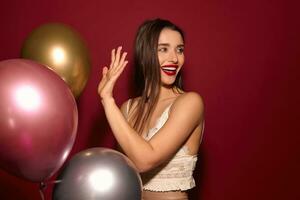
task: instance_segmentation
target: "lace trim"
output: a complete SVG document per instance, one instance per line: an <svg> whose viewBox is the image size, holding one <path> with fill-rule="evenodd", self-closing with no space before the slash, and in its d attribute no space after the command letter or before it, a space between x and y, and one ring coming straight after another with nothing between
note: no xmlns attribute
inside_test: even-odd
<svg viewBox="0 0 300 200"><path fill-rule="evenodd" d="M160 181L152 180L143 186L143 188L144 190L160 192L169 191L184 191L192 188L195 187L195 180L192 178L188 179L181 179L183 180L175 179L169 179L164 181Z"/></svg>
<svg viewBox="0 0 300 200"><path fill-rule="evenodd" d="M191 176L196 165L197 159L197 157L195 156L187 156L180 159L177 158L179 157L174 157L171 161L164 165L164 164L146 173L150 175L156 175L153 177L167 177L165 176L172 177L184 177Z"/></svg>
<svg viewBox="0 0 300 200"><path fill-rule="evenodd" d="M178 152L170 161L146 173L142 174L142 178L144 185L144 190L159 191L185 190L190 189L195 186L195 182L192 175L196 165L197 160L197 156L181 155L184 152ZM185 150L184 146L181 150Z"/></svg>

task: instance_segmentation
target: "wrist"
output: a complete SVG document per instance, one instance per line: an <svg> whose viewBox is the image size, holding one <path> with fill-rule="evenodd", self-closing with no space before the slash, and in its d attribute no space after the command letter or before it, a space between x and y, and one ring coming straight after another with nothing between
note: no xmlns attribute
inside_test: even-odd
<svg viewBox="0 0 300 200"><path fill-rule="evenodd" d="M109 97L103 97L102 96L101 101L103 105L104 106L108 104L115 103L115 101L113 97L111 96L107 96Z"/></svg>

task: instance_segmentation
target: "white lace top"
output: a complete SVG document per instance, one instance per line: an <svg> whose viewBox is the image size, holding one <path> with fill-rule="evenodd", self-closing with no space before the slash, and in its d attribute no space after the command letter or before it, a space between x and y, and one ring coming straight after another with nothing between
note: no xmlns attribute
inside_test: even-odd
<svg viewBox="0 0 300 200"><path fill-rule="evenodd" d="M158 191L162 192L167 191L182 191L190 189L195 187L195 182L193 176L193 172L195 168L197 159L197 155L189 155L189 150L187 146L183 146L172 158L154 169L149 171L142 174L141 175L143 183L143 190ZM160 117L157 121L155 126L149 130L147 136L144 136L145 140L150 140L166 122L169 116L169 111L171 106L170 104L164 111Z"/></svg>

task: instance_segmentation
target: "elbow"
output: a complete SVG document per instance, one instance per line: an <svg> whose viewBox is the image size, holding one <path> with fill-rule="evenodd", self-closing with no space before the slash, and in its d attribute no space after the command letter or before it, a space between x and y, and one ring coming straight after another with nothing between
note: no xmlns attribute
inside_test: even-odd
<svg viewBox="0 0 300 200"><path fill-rule="evenodd" d="M136 169L139 173L143 173L149 171L154 168L158 166L161 162L161 160L159 156L156 156L157 154L153 152L151 152L147 153L139 154L135 156L129 156L129 157L134 164L136 168Z"/></svg>
<svg viewBox="0 0 300 200"><path fill-rule="evenodd" d="M140 162L136 162L135 164L136 168L139 173L143 173L148 171L152 169L156 166L155 163L144 160Z"/></svg>
<svg viewBox="0 0 300 200"><path fill-rule="evenodd" d="M139 173L143 173L149 171L151 168L144 166L139 166L138 168L137 166L137 170Z"/></svg>

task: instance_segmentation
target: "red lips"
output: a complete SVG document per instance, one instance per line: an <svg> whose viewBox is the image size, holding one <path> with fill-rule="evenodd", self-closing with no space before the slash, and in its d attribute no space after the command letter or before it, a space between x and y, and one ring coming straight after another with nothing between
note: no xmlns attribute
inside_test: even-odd
<svg viewBox="0 0 300 200"><path fill-rule="evenodd" d="M169 76L173 76L176 75L177 70L178 66L179 65L175 65L171 64L169 65L165 65L161 66L162 71L167 75Z"/></svg>

